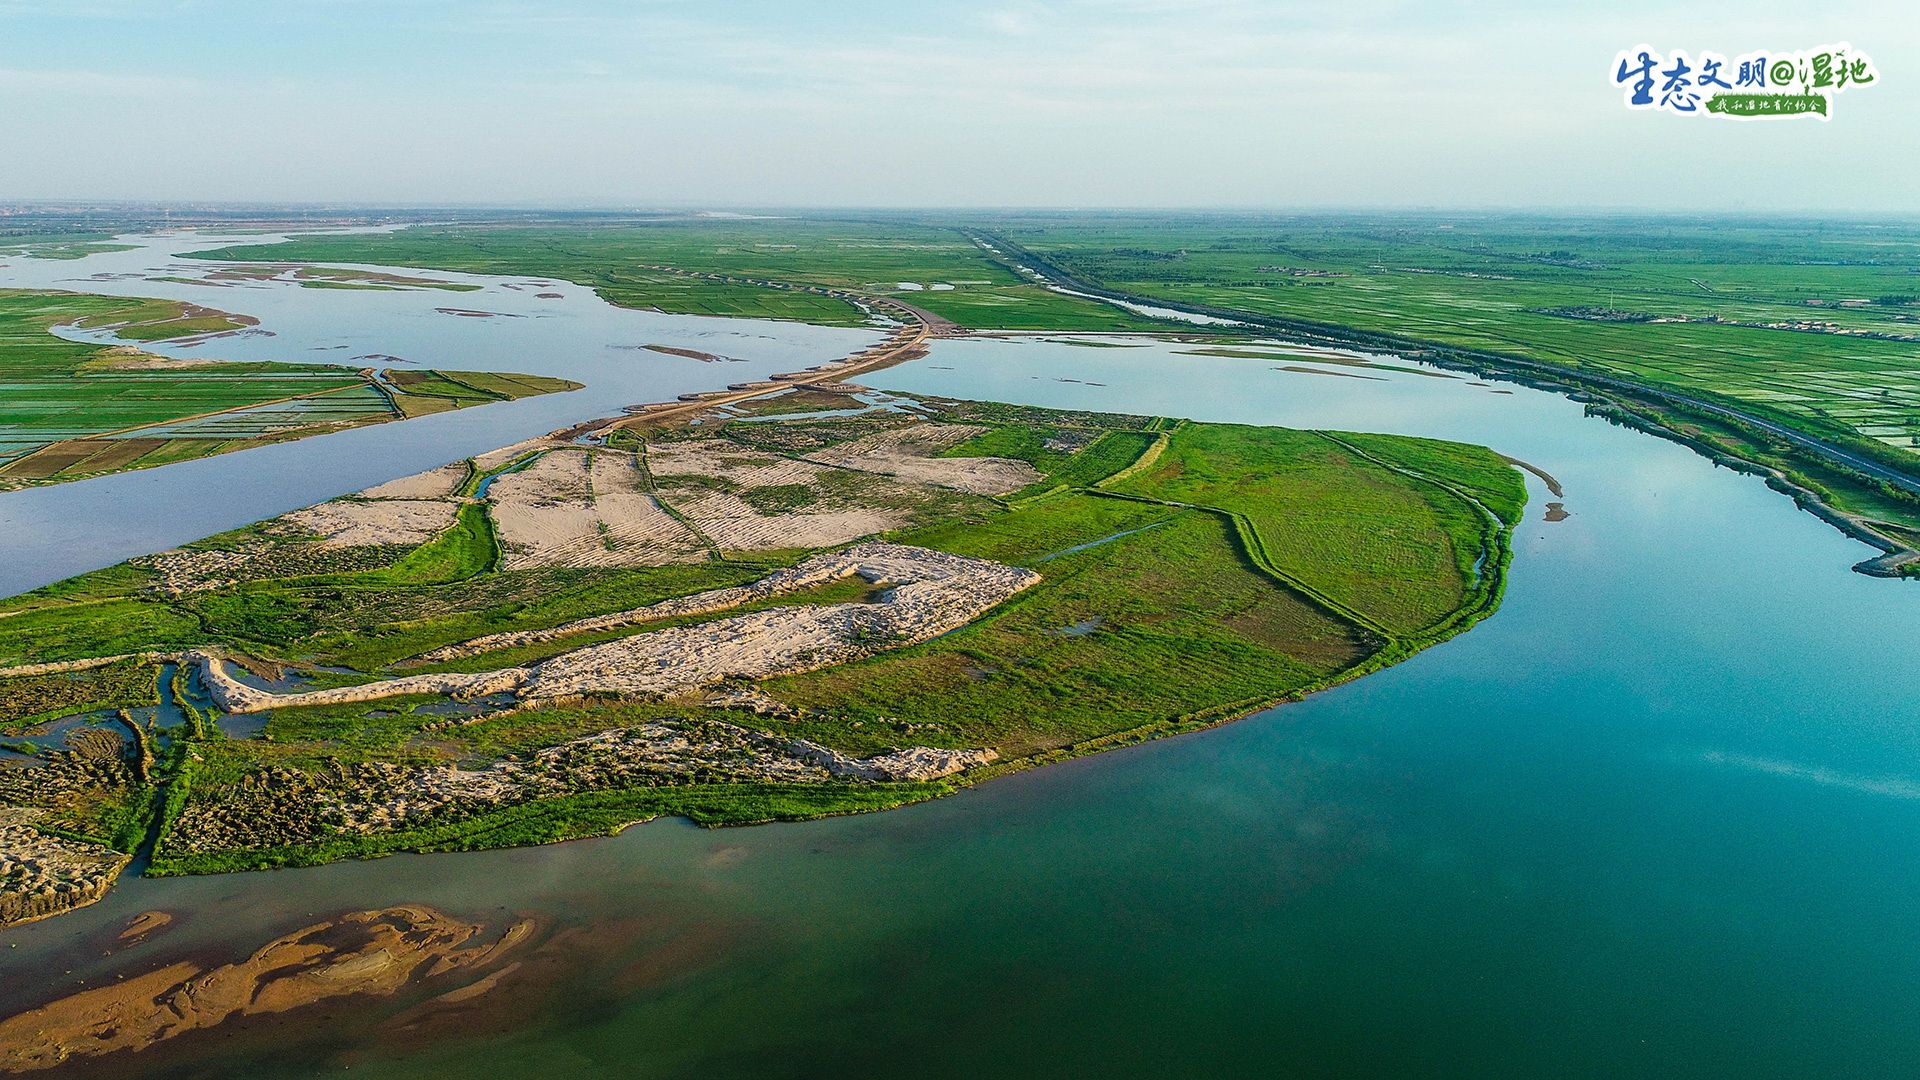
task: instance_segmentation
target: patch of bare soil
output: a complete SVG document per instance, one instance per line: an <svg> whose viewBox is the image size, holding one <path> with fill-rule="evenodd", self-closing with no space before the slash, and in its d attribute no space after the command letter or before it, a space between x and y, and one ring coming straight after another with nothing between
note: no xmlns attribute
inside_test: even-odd
<svg viewBox="0 0 1920 1080"><path fill-rule="evenodd" d="M715 590L546 630L493 635L427 654L423 659L441 659L675 617L712 613L856 575L888 590L880 602L785 606L632 636L572 650L532 665L471 674L423 674L359 685L287 694L272 694L238 682L215 656L196 649L182 658L197 667L211 696L227 712L246 713L281 707L361 702L420 692L474 696L510 690L528 703L575 699L595 694L665 697L730 679L757 679L816 670L929 639L964 625L1041 579L1037 573L986 560L884 542L867 542L842 551L819 554L747 586Z"/></svg>
<svg viewBox="0 0 1920 1080"><path fill-rule="evenodd" d="M453 463L423 472L400 478L366 489L359 493L364 499L437 499L450 497L466 478L467 470L463 463Z"/></svg>
<svg viewBox="0 0 1920 1080"><path fill-rule="evenodd" d="M457 508L452 502L421 499L384 499L375 501L337 500L287 514L280 520L321 537L322 547L339 547L423 544L453 524Z"/></svg>
<svg viewBox="0 0 1920 1080"><path fill-rule="evenodd" d="M1564 491L1560 482L1553 476L1541 468L1528 462L1509 456L1501 455L1507 462L1536 476L1546 485L1551 494L1557 498L1564 496Z"/></svg>
<svg viewBox="0 0 1920 1080"><path fill-rule="evenodd" d="M1279 371L1372 380L1373 381L1387 381L1379 377L1362 375L1346 372L1333 371L1300 365L1284 365L1272 369Z"/></svg>
<svg viewBox="0 0 1920 1080"><path fill-rule="evenodd" d="M129 944L137 943L143 940L150 934L171 924L174 916L166 911L150 910L135 915L118 935L118 941Z"/></svg>
<svg viewBox="0 0 1920 1080"><path fill-rule="evenodd" d="M0 927L57 915L100 900L131 858L98 844L58 837L40 832L29 823L42 812L25 808L0 807ZM0 1027L0 1047L8 1042Z"/></svg>
<svg viewBox="0 0 1920 1080"><path fill-rule="evenodd" d="M747 488L799 484L813 484L827 467L774 454L745 449L722 440L701 439L682 442L652 444L647 449L647 466L656 478L693 477L716 477Z"/></svg>
<svg viewBox="0 0 1920 1080"><path fill-rule="evenodd" d="M478 455L473 458L475 464L481 472L488 472L506 465L518 458L539 450L561 447L567 444L543 437L525 440Z"/></svg>
<svg viewBox="0 0 1920 1080"><path fill-rule="evenodd" d="M479 924L465 922L423 905L353 913L294 932L266 944L243 961L210 967L186 960L109 985L69 995L0 1022L0 1071L25 1072L51 1068L70 1060L144 1049L188 1032L212 1028L235 1018L282 1013L349 995L391 995L417 982L448 980L456 971L483 972L511 953L533 933L531 922L516 923L495 939Z"/></svg>
<svg viewBox="0 0 1920 1080"><path fill-rule="evenodd" d="M705 546L679 521L670 516L655 497L644 490L644 476L634 455L603 450L592 455L589 471L594 497L594 511L602 524L607 561L574 565L661 565L669 563L698 561L706 556Z"/></svg>
<svg viewBox="0 0 1920 1080"><path fill-rule="evenodd" d="M921 423L869 435L805 455L810 461L983 495L1002 495L1041 480L1041 474L1026 462L994 457L942 458L931 456L965 441L983 429L963 424Z"/></svg>
<svg viewBox="0 0 1920 1080"><path fill-rule="evenodd" d="M674 506L722 551L758 551L779 549L832 547L907 525L911 518L905 511L856 508L763 514L737 495L710 491L691 498L676 498Z"/></svg>
<svg viewBox="0 0 1920 1080"><path fill-rule="evenodd" d="M705 546L643 489L644 477L631 454L570 448L550 451L525 469L498 477L488 489L488 507L501 538L507 568L661 565L704 558Z"/></svg>
<svg viewBox="0 0 1920 1080"><path fill-rule="evenodd" d="M101 366L105 369L124 371L165 370L202 370L218 366L222 362L204 359L168 357L145 352L134 346L115 346L110 349Z"/></svg>
<svg viewBox="0 0 1920 1080"><path fill-rule="evenodd" d="M648 344L643 348L654 352L707 362L734 362L734 358L707 352L679 347L655 344Z"/></svg>

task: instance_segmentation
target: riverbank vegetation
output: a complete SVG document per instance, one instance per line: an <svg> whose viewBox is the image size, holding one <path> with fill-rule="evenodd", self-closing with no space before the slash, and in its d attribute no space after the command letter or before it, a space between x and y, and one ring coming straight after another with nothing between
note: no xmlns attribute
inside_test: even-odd
<svg viewBox="0 0 1920 1080"><path fill-rule="evenodd" d="M1209 325L1222 346L1259 332L1385 351L1586 395L1613 418L1691 444L1717 459L1768 474L1774 485L1848 532L1891 552L1861 567L1875 573L1920 572L1912 551L1920 526L1920 298L1911 226L1726 218L1709 221L1497 215L1025 214L874 216L855 222L806 215L773 219L669 218L641 223L419 227L381 235L309 237L284 248L229 248L206 256L254 259L273 249L291 257L560 276L590 284L617 303L696 313L745 314L852 326L862 315L845 301L799 290L814 286L893 296L975 330L1075 331L1193 329L1048 287L1063 285L1252 323Z"/></svg>
<svg viewBox="0 0 1920 1080"><path fill-rule="evenodd" d="M709 414L699 426L629 428L607 446L521 449L340 500L326 516L304 512L0 602L0 665L126 656L91 668L0 677L0 724L28 733L71 711L121 707L152 743L152 872L207 872L382 854L534 842L607 832L660 813L718 825L871 810L936 796L1007 770L1219 721L1365 673L1460 631L1498 604L1510 530L1525 497L1518 473L1488 450L1451 444L954 401L895 401L896 409L832 417L786 416L777 397L759 415ZM951 630L902 646L883 638L818 642L853 659L821 666L798 651L757 676L726 675L666 695L598 689L579 699L519 698L512 679L463 691L378 696L382 680L525 670L678 634L777 640L798 612L843 613L857 627L914 594L915 570L834 576L755 593L819 551L877 534L894 565L910 567L917 551L1017 583L1010 598ZM421 542L342 545L315 527L369 541L369 525L445 502L442 529ZM547 536L589 511L608 528L609 546L522 548L518 563L500 558L515 530ZM256 713L224 709L203 662L250 693L341 692Z"/></svg>
<svg viewBox="0 0 1920 1080"><path fill-rule="evenodd" d="M1131 296L1267 320L1262 329L1392 351L1586 395L1613 418L1688 442L1719 459L1770 473L1776 486L1871 542L1911 548L1920 524L1920 291L1913 283L1920 267L1912 226L1729 218L1701 221L1461 215L1327 216L1013 217L975 231L1073 278ZM1781 429L1833 449L1831 453L1785 435Z"/></svg>

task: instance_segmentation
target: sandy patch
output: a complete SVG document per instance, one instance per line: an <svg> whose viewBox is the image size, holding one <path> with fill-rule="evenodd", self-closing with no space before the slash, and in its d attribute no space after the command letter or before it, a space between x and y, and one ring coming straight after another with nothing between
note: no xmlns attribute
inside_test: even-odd
<svg viewBox="0 0 1920 1080"><path fill-rule="evenodd" d="M226 711L240 713L297 705L341 704L423 692L475 695L511 690L525 702L564 700L599 694L665 697L731 678L755 679L816 670L926 640L957 628L1040 580L1036 573L990 561L897 544L872 542L816 556L746 586L715 590L546 630L492 635L427 655L436 658L548 640L569 634L695 614L710 613L856 575L888 590L879 602L781 606L637 635L567 651L530 666L470 674L415 675L363 685L285 694L270 693L237 682L216 658L196 649L182 659L198 668L211 695Z"/></svg>
<svg viewBox="0 0 1920 1080"><path fill-rule="evenodd" d="M474 457L473 459L480 472L485 473L506 465L516 459L534 451L566 445L543 437L537 437L509 445Z"/></svg>
<svg viewBox="0 0 1920 1080"><path fill-rule="evenodd" d="M572 564L574 559L587 558L594 548L605 553L605 543L590 502L588 457L584 452L551 451L525 469L498 477L491 484L487 501L505 553L505 566L509 569Z"/></svg>
<svg viewBox="0 0 1920 1080"><path fill-rule="evenodd" d="M871 543L807 560L794 569L806 575L829 571L838 577L858 575L874 583L893 585L882 602L779 607L690 626L674 627L565 652L534 667L521 695L525 700L564 699L597 693L666 696L729 678L759 678L815 670L917 642L965 625L993 606L1040 580L1038 574L992 562L901 545Z"/></svg>
<svg viewBox="0 0 1920 1080"><path fill-rule="evenodd" d="M696 560L705 556L703 545L641 488L643 478L630 454L572 449L553 450L523 470L498 477L489 488L487 501L505 552L507 569L553 566L637 566Z"/></svg>
<svg viewBox="0 0 1920 1080"><path fill-rule="evenodd" d="M849 469L886 475L909 481L985 495L1007 494L1042 479L1041 473L1025 462L993 457L936 458L931 455L959 444L983 429L972 425L923 423L871 435L807 455L807 460Z"/></svg>
<svg viewBox="0 0 1920 1080"><path fill-rule="evenodd" d="M735 359L723 355L679 347L656 344L649 344L642 348L659 353L707 362L729 362Z"/></svg>
<svg viewBox="0 0 1920 1080"><path fill-rule="evenodd" d="M118 940L124 943L138 943L154 932L164 928L172 923L174 916L170 913L157 910L148 910L135 915L119 933Z"/></svg>
<svg viewBox="0 0 1920 1080"><path fill-rule="evenodd" d="M642 490L645 479L633 455L610 451L593 453L589 468L595 499L593 510L605 527L603 535L607 561L574 565L653 565L702 560L707 554L705 546L684 525L666 512L656 498Z"/></svg>
<svg viewBox="0 0 1920 1080"><path fill-rule="evenodd" d="M423 544L454 523L457 507L448 501L387 499L375 501L338 500L286 514L281 520L322 537L322 547L340 547Z"/></svg>
<svg viewBox="0 0 1920 1080"><path fill-rule="evenodd" d="M103 896L129 860L129 856L92 843L58 837L38 831L29 823L42 815L38 810L0 807L0 927L56 915L95 902Z"/></svg>
<svg viewBox="0 0 1920 1080"><path fill-rule="evenodd" d="M831 547L907 525L910 519L905 512L861 508L815 511L795 511L765 516L735 494L710 492L691 498L676 499L673 505L721 550L740 551Z"/></svg>
<svg viewBox="0 0 1920 1080"><path fill-rule="evenodd" d="M21 1072L50 1068L74 1058L140 1050L186 1032L214 1027L236 1017L281 1013L347 995L394 993L418 980L441 979L461 968L486 968L530 937L533 924L521 921L493 940L483 926L454 919L432 908L413 906L348 914L333 922L322 922L265 944L242 962L209 967L187 960L101 987L80 991L0 1023L0 1071Z"/></svg>
<svg viewBox="0 0 1920 1080"><path fill-rule="evenodd" d="M1513 465L1533 474L1543 482L1549 490L1551 494L1557 498L1564 496L1564 489L1561 483L1553 476L1540 467L1520 459L1505 455L1501 455L1503 459Z"/></svg>
<svg viewBox="0 0 1920 1080"><path fill-rule="evenodd" d="M451 496L468 474L464 463L454 463L390 481L364 490L359 493L363 499L437 499Z"/></svg>
<svg viewBox="0 0 1920 1080"><path fill-rule="evenodd" d="M762 515L736 496L714 493L680 507L720 549L745 551L787 548L814 548L831 547L907 525L910 519L904 512L873 509L850 509L786 513L774 516Z"/></svg>
<svg viewBox="0 0 1920 1080"><path fill-rule="evenodd" d="M648 467L655 477L664 479L685 476L717 477L750 488L814 482L827 467L778 455L736 448L723 440L686 442L649 445L647 452Z"/></svg>

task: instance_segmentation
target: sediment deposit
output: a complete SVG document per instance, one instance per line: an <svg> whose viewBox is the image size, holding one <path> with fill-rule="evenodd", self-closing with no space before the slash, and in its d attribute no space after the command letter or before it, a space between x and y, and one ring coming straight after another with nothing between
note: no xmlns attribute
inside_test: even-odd
<svg viewBox="0 0 1920 1080"><path fill-rule="evenodd" d="M408 906L347 914L334 921L318 923L267 943L243 961L210 967L191 961L178 962L113 984L69 995L0 1022L0 1071L23 1072L49 1069L72 1059L143 1049L189 1032L211 1028L240 1017L276 1014L352 995L390 995L416 982L449 980L455 972L489 969L531 937L533 925L523 920L496 937L480 924L465 922L425 906Z"/></svg>
<svg viewBox="0 0 1920 1080"><path fill-rule="evenodd" d="M426 542L453 524L457 507L451 502L427 499L390 499L372 500L340 499L286 514L282 520L300 529L318 536L324 547L369 547L385 545L417 546Z"/></svg>
<svg viewBox="0 0 1920 1080"><path fill-rule="evenodd" d="M0 806L0 927L60 914L100 900L129 861L130 856L99 845L38 832L29 822L42 815L38 811ZM0 1030L0 1046L6 1045L6 1036Z"/></svg>
<svg viewBox="0 0 1920 1080"><path fill-rule="evenodd" d="M1003 495L1040 480L1042 475L1026 462L994 457L936 457L932 455L962 442L983 430L973 425L925 422L872 434L805 455L809 461L983 495Z"/></svg>
<svg viewBox="0 0 1920 1080"><path fill-rule="evenodd" d="M816 556L747 586L712 591L547 630L491 636L429 654L428 659L486 651L509 644L528 644L576 633L718 611L855 575L889 589L879 602L779 607L585 646L531 665L474 674L428 674L300 693L275 694L239 683L213 653L195 649L183 658L201 671L204 684L221 708L239 714L289 706L342 704L425 692L470 697L509 690L528 703L598 694L662 697L730 678L761 678L814 670L924 640L959 627L1041 579L1037 573L985 560L892 543L871 542Z"/></svg>

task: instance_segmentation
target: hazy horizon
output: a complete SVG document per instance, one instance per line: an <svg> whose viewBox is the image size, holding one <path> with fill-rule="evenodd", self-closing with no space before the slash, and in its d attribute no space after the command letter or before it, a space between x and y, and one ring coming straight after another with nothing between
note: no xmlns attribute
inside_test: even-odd
<svg viewBox="0 0 1920 1080"><path fill-rule="evenodd" d="M1920 101L1920 24L1894 3L1832 4L1810 13L1779 2L1671 12L1640 1L1545 13L1511 2L1434 5L1364 0L1339 6L1160 0L1004 2L967 10L926 4L701 5L675 0L631 4L336 0L296 7L201 0L162 2L0 0L0 79L15 139L0 169L0 201L309 204L428 208L1074 210L1353 211L1846 214L1911 213L1907 179L1920 164L1910 122ZM1880 84L1839 96L1832 119L1741 123L1628 111L1607 76L1614 52L1641 43L1694 50L1801 49L1845 40L1874 58Z"/></svg>

